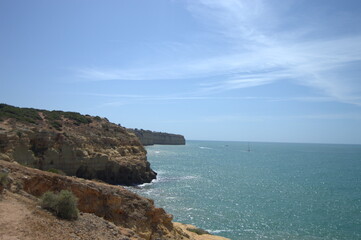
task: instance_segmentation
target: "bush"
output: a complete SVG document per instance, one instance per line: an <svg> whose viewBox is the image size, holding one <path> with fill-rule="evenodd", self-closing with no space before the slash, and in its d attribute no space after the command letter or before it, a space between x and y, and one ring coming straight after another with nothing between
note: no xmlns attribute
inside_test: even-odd
<svg viewBox="0 0 361 240"><path fill-rule="evenodd" d="M44 193L42 197L41 198L41 207L50 211L55 212L56 212L57 196L55 193L49 191L45 193Z"/></svg>
<svg viewBox="0 0 361 240"><path fill-rule="evenodd" d="M77 205L77 199L73 194L73 193L67 190L62 190L60 193L56 194L52 192L47 192L42 196L41 200L41 204L42 208L46 209L52 212L57 216L64 219L70 220L74 220L78 218L79 212L76 205Z"/></svg>
<svg viewBox="0 0 361 240"><path fill-rule="evenodd" d="M80 115L82 114L75 112L51 111L44 110L29 108L22 108L16 107L9 105L0 103L0 121L9 118L13 118L21 122L30 123L36 124L39 121L43 121L42 117L40 117L39 112L43 113L44 116L51 126L60 131L62 126L61 123L63 117L74 121L74 124L78 125L83 124L88 124L92 122L92 118L89 116Z"/></svg>
<svg viewBox="0 0 361 240"><path fill-rule="evenodd" d="M6 173L0 172L0 185L4 186L5 187L7 185L8 181L8 173Z"/></svg>
<svg viewBox="0 0 361 240"><path fill-rule="evenodd" d="M53 173L54 173L65 176L66 175L62 170L51 168L52 169L48 169L47 171Z"/></svg>
<svg viewBox="0 0 361 240"><path fill-rule="evenodd" d="M35 109L29 108L20 108L4 104L0 104L0 120L3 120L9 118L14 118L21 122L36 123L37 120L41 120L41 118L38 113L39 112Z"/></svg>
<svg viewBox="0 0 361 240"><path fill-rule="evenodd" d="M8 174L6 173L0 172L0 195L2 194L4 189L8 183Z"/></svg>

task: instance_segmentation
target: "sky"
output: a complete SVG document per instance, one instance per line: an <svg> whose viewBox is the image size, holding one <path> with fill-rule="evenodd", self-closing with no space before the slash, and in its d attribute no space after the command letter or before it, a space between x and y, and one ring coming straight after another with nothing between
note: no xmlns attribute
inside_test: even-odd
<svg viewBox="0 0 361 240"><path fill-rule="evenodd" d="M60 1L38 0L0 0L0 102L16 106L55 110L73 111L107 118L112 122L127 127L182 134L189 140L205 140L328 143L361 144L361 13L361 1L357 0L135 0L64 0Z"/></svg>

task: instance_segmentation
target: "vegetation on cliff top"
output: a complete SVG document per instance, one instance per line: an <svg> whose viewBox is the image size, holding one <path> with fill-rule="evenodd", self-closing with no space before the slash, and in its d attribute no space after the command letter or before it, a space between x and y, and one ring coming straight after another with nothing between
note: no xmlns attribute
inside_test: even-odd
<svg viewBox="0 0 361 240"><path fill-rule="evenodd" d="M11 118L15 119L21 122L35 124L43 119L39 113L41 113L51 126L58 130L61 130L62 124L62 119L68 119L72 120L75 125L88 124L92 122L92 117L75 112L52 111L42 110L31 108L20 108L5 104L0 104L0 121L5 120ZM100 119L100 117L95 117L96 121Z"/></svg>
<svg viewBox="0 0 361 240"><path fill-rule="evenodd" d="M51 168L47 170L49 172L61 175L65 176L66 175L63 171L58 169Z"/></svg>

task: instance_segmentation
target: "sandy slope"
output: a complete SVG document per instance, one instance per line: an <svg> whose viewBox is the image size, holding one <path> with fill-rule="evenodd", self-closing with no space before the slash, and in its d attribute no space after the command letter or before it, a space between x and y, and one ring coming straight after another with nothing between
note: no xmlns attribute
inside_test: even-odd
<svg viewBox="0 0 361 240"><path fill-rule="evenodd" d="M77 221L71 221L61 220L55 217L48 212L42 209L37 206L37 201L24 196L6 191L0 201L0 240L57 240L61 239L66 240L78 240L82 239L87 240L113 240L140 239L134 233L129 230L118 227L107 221L92 214L83 213Z"/></svg>

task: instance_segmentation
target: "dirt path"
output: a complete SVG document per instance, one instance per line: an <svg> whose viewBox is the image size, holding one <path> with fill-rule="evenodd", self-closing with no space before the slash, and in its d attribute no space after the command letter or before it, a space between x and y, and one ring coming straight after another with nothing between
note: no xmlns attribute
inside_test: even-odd
<svg viewBox="0 0 361 240"><path fill-rule="evenodd" d="M58 219L48 212L39 208L36 202L21 195L12 193L7 191L4 195L0 196L0 239L3 240L64 240L113 240L117 239L132 240L136 240L140 239L134 233L127 229L120 228L109 222L92 214L83 213L77 221L69 221Z"/></svg>
<svg viewBox="0 0 361 240"><path fill-rule="evenodd" d="M24 225L24 224L31 215L31 212L25 205L20 203L19 200L8 194L6 194L0 202L0 238L4 240L13 240L22 239L26 240L30 239L28 235L29 233Z"/></svg>

